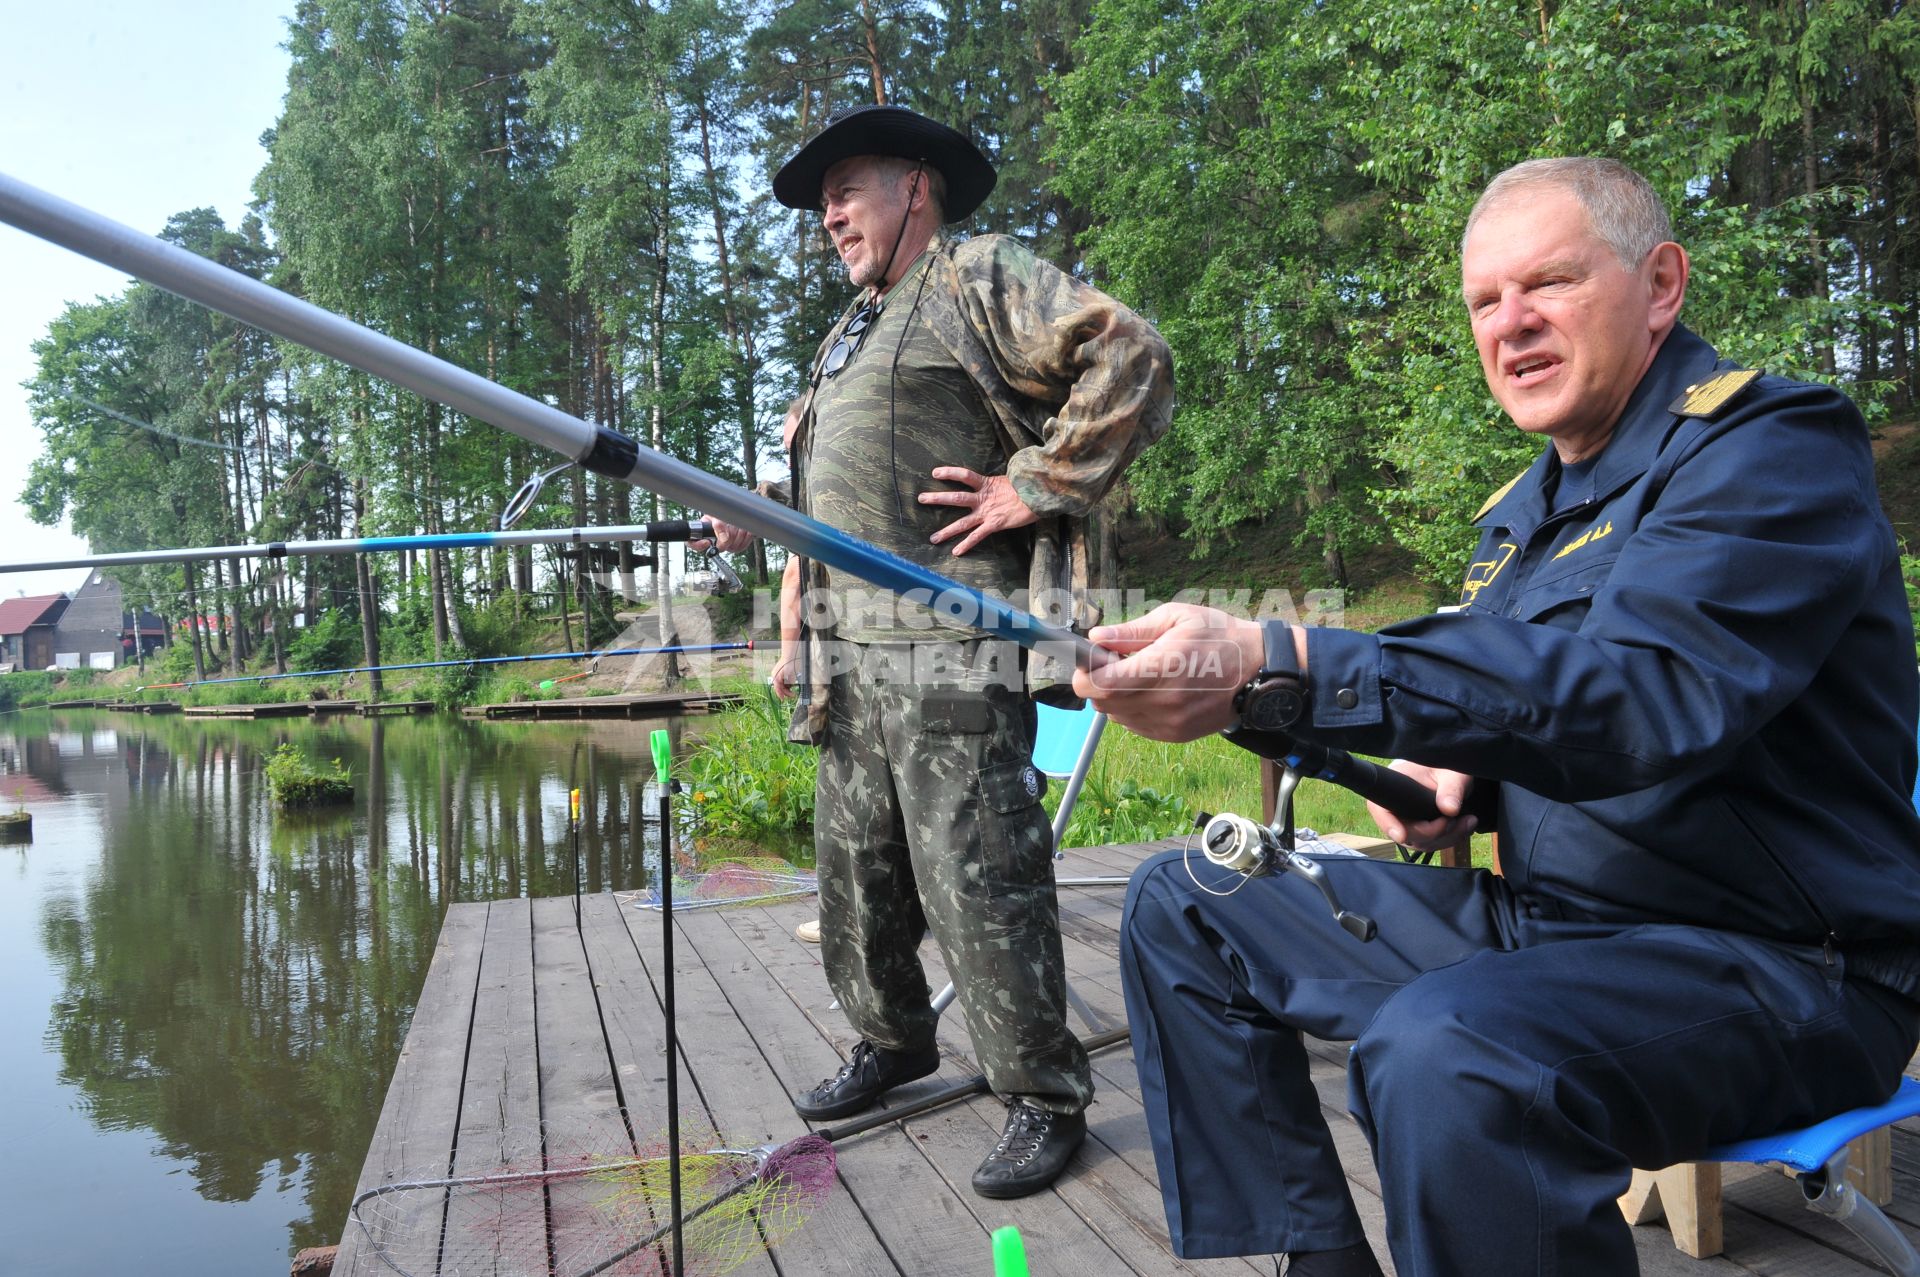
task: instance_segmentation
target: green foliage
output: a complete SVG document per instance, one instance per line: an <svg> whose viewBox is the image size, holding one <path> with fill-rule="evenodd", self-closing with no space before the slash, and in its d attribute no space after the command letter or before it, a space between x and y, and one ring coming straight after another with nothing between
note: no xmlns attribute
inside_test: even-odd
<svg viewBox="0 0 1920 1277"><path fill-rule="evenodd" d="M0 676L0 712L8 712L18 708L47 704L54 684L54 676L46 671L23 671Z"/></svg>
<svg viewBox="0 0 1920 1277"><path fill-rule="evenodd" d="M1467 523L1483 498L1526 464L1540 444L1516 434L1486 392L1458 299L1458 240L1473 198L1497 170L1534 155L1609 154L1639 167L1666 196L1696 266L1686 320L1737 360L1829 379L1848 372L1836 339L1852 335L1860 387L1873 399L1904 299L1877 287L1878 237L1904 215L1893 187L1912 188L1881 141L1870 154L1853 141L1907 128L1920 65L1914 18L1857 4L1737 10L1686 0L1634 7L1457 5L1443 0L1279 6L1253 1L1114 0L1100 6L1075 48L1076 68L1056 80L1058 188L1095 214L1082 243L1114 289L1154 314L1173 346L1182 395L1173 433L1136 463L1130 479L1141 502L1186 520L1200 546L1249 520L1279 519L1324 551L1328 573L1338 575L1337 549L1389 533L1413 552L1428 580L1456 582L1475 537Z"/></svg>
<svg viewBox="0 0 1920 1277"><path fill-rule="evenodd" d="M762 686L737 707L713 716L701 723L701 740L682 765L688 806L704 833L743 838L790 835L812 829L818 751L785 741L791 704L777 699L770 688Z"/></svg>
<svg viewBox="0 0 1920 1277"><path fill-rule="evenodd" d="M62 671L49 677L56 678L55 689L49 693L49 703L55 703L65 700L93 699L97 694L96 688L101 676L99 672L88 667Z"/></svg>
<svg viewBox="0 0 1920 1277"><path fill-rule="evenodd" d="M349 668L361 664L362 640L359 619L344 608L335 608L326 612L316 621L297 631L287 645L286 654L290 670L316 670Z"/></svg>
<svg viewBox="0 0 1920 1277"><path fill-rule="evenodd" d="M1150 840L1188 832L1199 814L1231 811L1258 816L1261 799L1258 761L1218 736L1176 746L1147 740L1112 727L1105 734L1065 835L1066 846ZM681 809L704 835L782 843L812 828L817 751L785 742L791 703L780 701L762 684L739 706L702 721L700 739L680 768L688 799ZM1372 831L1361 800L1333 785L1309 784L1300 791L1296 801L1298 823L1323 831ZM1065 786L1051 783L1044 803L1049 814L1056 812Z"/></svg>
<svg viewBox="0 0 1920 1277"><path fill-rule="evenodd" d="M312 765L292 744L282 743L266 763L266 773L275 799L282 808L297 809L341 804L352 800L352 788L348 771L339 759L333 759L329 768Z"/></svg>
<svg viewBox="0 0 1920 1277"><path fill-rule="evenodd" d="M145 682L151 684L189 681L195 678L192 649L187 641L176 641L170 645L156 652L148 660Z"/></svg>
<svg viewBox="0 0 1920 1277"><path fill-rule="evenodd" d="M1131 467L1130 497L1173 522L1203 556L1265 524L1293 542L1285 587L1342 584L1366 551L1394 543L1438 586L1458 581L1478 504L1534 454L1487 395L1457 299L1459 233L1476 193L1499 168L1535 154L1607 153L1637 165L1666 196L1695 265L1687 321L1736 360L1847 383L1873 413L1910 408L1920 365L1908 294L1920 261L1908 214L1920 196L1920 15L1864 0L1769 6L1662 0L1632 6L1249 0L801 1L773 6L702 0L653 7L545 0L421 6L394 0L304 0L287 26L288 88L256 185L259 214L229 228L208 208L182 210L161 231L171 241L733 481L771 478L768 448L804 363L849 286L813 215L772 206L764 180L833 109L882 99L923 109L976 137L1000 168L997 190L963 230L1012 232L1141 308L1172 342L1180 392L1174 430ZM119 295L70 305L36 345L30 411L44 439L22 498L35 519L69 522L100 550L485 527L542 458L526 442L138 283ZM294 665L359 664L346 613L378 606L392 662L432 657L435 613L451 619L441 647L488 655L527 650L529 634L510 605L465 600L555 585L561 561L545 553L460 550L370 564L370 598L344 558L255 568L154 566L125 572L130 601L237 618L220 664L254 666L291 599L318 601L316 629L290 639ZM684 513L577 470L547 485L527 524L616 521ZM595 588L593 637L607 633L608 594Z"/></svg>
<svg viewBox="0 0 1920 1277"><path fill-rule="evenodd" d="M431 700L440 709L450 709L474 702L474 692L480 683L479 668L469 663L423 671L424 676L412 686L413 699ZM450 653L447 659L453 659L458 654Z"/></svg>
<svg viewBox="0 0 1920 1277"><path fill-rule="evenodd" d="M1115 780L1112 768L1097 764L1091 767L1063 836L1065 847L1148 841L1190 831L1196 811L1186 798L1145 785L1131 776ZM1048 806L1056 813L1058 799Z"/></svg>
<svg viewBox="0 0 1920 1277"><path fill-rule="evenodd" d="M515 598L504 596L463 612L463 630L467 651L476 656L497 656L522 654L543 650L535 645L548 639L547 627L528 617L522 604Z"/></svg>

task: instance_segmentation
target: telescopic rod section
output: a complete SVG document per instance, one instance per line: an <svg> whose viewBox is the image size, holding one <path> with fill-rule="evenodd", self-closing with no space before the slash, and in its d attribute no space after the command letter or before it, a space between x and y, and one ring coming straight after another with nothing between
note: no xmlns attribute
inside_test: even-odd
<svg viewBox="0 0 1920 1277"><path fill-rule="evenodd" d="M703 521L671 520L635 525L583 528L437 534L267 543L95 554L67 559L19 563L0 563L0 574L72 568L94 568L192 562L337 555L384 552L552 544L601 544L621 542L666 542L711 537L711 525Z"/></svg>
<svg viewBox="0 0 1920 1277"><path fill-rule="evenodd" d="M1087 638L1050 623L650 448L603 426L596 426L181 248L152 237L0 173L0 220L267 332L283 337L540 445L597 473L638 485L689 508L707 512L805 556L931 607L942 618L1086 665L1099 658Z"/></svg>

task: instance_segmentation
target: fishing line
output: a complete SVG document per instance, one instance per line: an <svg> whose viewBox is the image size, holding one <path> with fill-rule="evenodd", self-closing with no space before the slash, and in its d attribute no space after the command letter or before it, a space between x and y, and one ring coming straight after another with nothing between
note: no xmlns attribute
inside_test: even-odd
<svg viewBox="0 0 1920 1277"><path fill-rule="evenodd" d="M77 398L72 400L112 419L148 432L183 443L199 447L237 453L244 451L241 447L179 434L126 415L90 399Z"/></svg>
<svg viewBox="0 0 1920 1277"><path fill-rule="evenodd" d="M754 649L752 639L728 643L638 648L618 648L547 654L531 654L392 664L270 674L248 675L136 686L135 691L173 689L222 684L261 682L298 678L316 678L376 672L581 659L599 660L604 657L699 653Z"/></svg>

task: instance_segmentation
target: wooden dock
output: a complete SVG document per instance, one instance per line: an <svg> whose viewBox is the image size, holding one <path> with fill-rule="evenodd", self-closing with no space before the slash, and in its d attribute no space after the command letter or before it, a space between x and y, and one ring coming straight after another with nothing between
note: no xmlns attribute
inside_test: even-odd
<svg viewBox="0 0 1920 1277"><path fill-rule="evenodd" d="M694 713L703 713L739 702L742 698L738 693L683 692L577 697L502 703L465 707L461 711L464 716L491 719L654 719Z"/></svg>
<svg viewBox="0 0 1920 1277"><path fill-rule="evenodd" d="M190 717L239 718L256 719L294 717L315 717L359 712L365 702L355 700L320 700L312 701L188 706L183 712Z"/></svg>
<svg viewBox="0 0 1920 1277"><path fill-rule="evenodd" d="M435 702L428 700L416 700L412 701L389 701L361 703L358 711L362 717L383 717L387 716L425 714L433 712L435 708Z"/></svg>
<svg viewBox="0 0 1920 1277"><path fill-rule="evenodd" d="M363 1190L399 1171L450 1163L457 1143L479 1143L545 1120L550 1140L586 1137L616 1124L623 1101L637 1133L665 1132L660 915L605 894L586 898L578 931L570 897L451 906L360 1180ZM989 1231L1008 1223L1020 1227L1035 1274L1272 1274L1269 1258L1180 1262L1170 1252L1132 1057L1124 1046L1094 1056L1097 1092L1088 1142L1054 1188L1018 1202L990 1202L971 1193L967 1178L999 1133L1005 1110L987 1096L876 1129L838 1146L838 1182L803 1227L750 1256L740 1273L978 1275L991 1271ZM682 1129L711 1130L736 1147L790 1140L806 1131L786 1098L833 1072L854 1040L827 989L817 947L798 942L791 929L815 911L811 897L777 903L682 912L674 918ZM1742 1165L1725 1173L1725 1254L1706 1261L1680 1255L1664 1225L1636 1228L1641 1271L1650 1277L1760 1273L1860 1277L1877 1271L1844 1228L1805 1209L1791 1180ZM1122 1018L1116 952L1120 889L1088 886L1061 890L1065 950L1072 984L1100 1015ZM1313 1042L1316 1081L1366 1226L1386 1263L1380 1191L1363 1136L1345 1113L1345 1049ZM1894 1131L1895 1218L1920 1238L1920 1129ZM893 1093L903 1103L974 1073L959 1016L942 1018L940 1073ZM1062 879L1125 873L1156 844L1071 851L1058 870ZM355 1228L346 1230L333 1270L337 1277L370 1277L389 1272ZM935 988L946 979L932 943L922 951Z"/></svg>

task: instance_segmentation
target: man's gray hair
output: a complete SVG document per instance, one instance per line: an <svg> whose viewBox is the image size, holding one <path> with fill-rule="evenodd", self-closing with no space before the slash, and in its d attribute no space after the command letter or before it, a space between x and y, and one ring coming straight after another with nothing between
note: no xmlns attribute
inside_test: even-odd
<svg viewBox="0 0 1920 1277"><path fill-rule="evenodd" d="M1610 246L1624 269L1635 270L1656 246L1673 238L1668 210L1649 182L1633 169L1613 159L1594 157L1564 157L1528 160L1508 168L1493 179L1476 202L1467 221L1462 243L1483 214L1537 189L1552 188L1567 191L1584 207L1595 234Z"/></svg>
<svg viewBox="0 0 1920 1277"><path fill-rule="evenodd" d="M930 163L904 157L881 155L873 157L877 165L892 176L903 181L917 169L921 171L927 185L927 190L936 214L944 224L947 204L947 186L945 175Z"/></svg>

